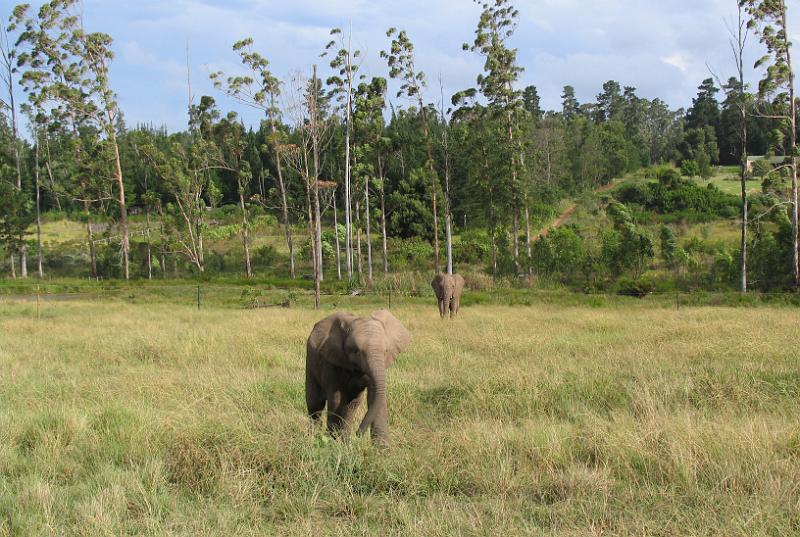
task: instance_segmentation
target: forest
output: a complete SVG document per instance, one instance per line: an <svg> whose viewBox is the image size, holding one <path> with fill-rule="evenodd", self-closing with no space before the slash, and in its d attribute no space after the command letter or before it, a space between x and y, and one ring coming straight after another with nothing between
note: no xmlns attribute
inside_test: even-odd
<svg viewBox="0 0 800 537"><path fill-rule="evenodd" d="M473 86L446 97L441 84L419 69L413 37L401 28L387 28L382 72L364 72L363 53L352 46L352 30L331 29L329 44L320 43L321 62L286 80L271 71L268 50L259 50L257 37L242 36L229 52L240 68L235 72L211 72L215 93L188 99L186 130L171 132L161 125L127 125L110 74L115 55L113 37L83 25L79 0L53 0L36 9L24 4L13 7L2 37L2 118L0 122L0 249L7 278L171 279L228 276L314 281L318 293L323 282L342 282L343 288L370 286L392 274L460 271L517 286L563 287L583 291L648 293L656 290L685 289L788 291L800 284L798 257L796 97L785 2L732 0L730 77L709 73L686 108L675 109L614 79L601 84L595 102L579 102L573 86L564 85L560 110L543 110L536 86L520 87L521 66L513 43L520 15L511 0L476 1L481 10L472 41L463 44L463 54L477 55L485 64ZM764 56L753 63L744 54L747 39L760 41ZM241 110L254 108L263 115L257 128L244 125ZM573 200L578 211L564 223L557 218ZM231 97L240 109L220 109L219 96ZM760 77L756 88L746 81Z"/></svg>

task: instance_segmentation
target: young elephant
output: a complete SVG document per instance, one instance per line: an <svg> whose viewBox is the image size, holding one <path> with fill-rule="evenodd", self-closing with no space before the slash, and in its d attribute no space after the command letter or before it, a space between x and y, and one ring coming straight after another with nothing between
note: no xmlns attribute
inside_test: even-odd
<svg viewBox="0 0 800 537"><path fill-rule="evenodd" d="M445 319L449 313L451 317L457 316L459 310L461 295L464 287L465 281L463 277L457 274L451 275L441 273L436 275L431 284L438 301L440 316Z"/></svg>
<svg viewBox="0 0 800 537"><path fill-rule="evenodd" d="M367 391L368 410L359 427L358 433L362 434L370 427L372 437L384 447L389 445L388 415L385 371L409 343L411 336L404 326L387 310L373 312L371 318L361 318L349 313L335 313L316 323L307 341L306 378L306 398L308 413L314 421L318 422L327 403L327 428L334 437L348 427L362 399L363 391Z"/></svg>

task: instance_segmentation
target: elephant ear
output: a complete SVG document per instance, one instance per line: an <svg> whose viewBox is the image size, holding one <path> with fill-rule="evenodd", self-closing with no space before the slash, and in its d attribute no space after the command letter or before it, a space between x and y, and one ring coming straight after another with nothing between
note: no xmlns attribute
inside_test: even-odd
<svg viewBox="0 0 800 537"><path fill-rule="evenodd" d="M407 346L411 338L410 332L404 327L402 323L387 310L379 310L372 313L372 318L382 323L386 335L387 351L387 359L386 366L388 367Z"/></svg>

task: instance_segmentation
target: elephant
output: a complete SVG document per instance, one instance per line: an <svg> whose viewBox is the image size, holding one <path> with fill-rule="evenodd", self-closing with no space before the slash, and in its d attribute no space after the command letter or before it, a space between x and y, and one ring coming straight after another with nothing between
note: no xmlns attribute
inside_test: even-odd
<svg viewBox="0 0 800 537"><path fill-rule="evenodd" d="M386 310L377 310L368 318L358 317L350 313L337 312L316 323L307 341L306 372L306 398L308 413L314 423L319 423L323 409L327 406L327 429L333 437L345 436L366 390L368 409L358 429L358 434L364 434L369 427L373 439L383 448L388 448L389 441L386 370L405 349L412 336L399 320Z"/></svg>
<svg viewBox="0 0 800 537"><path fill-rule="evenodd" d="M451 275L442 273L436 275L431 283L437 298L441 318L446 318L449 312L451 317L457 316L459 311L461 295L465 284L465 280L461 275L455 274Z"/></svg>

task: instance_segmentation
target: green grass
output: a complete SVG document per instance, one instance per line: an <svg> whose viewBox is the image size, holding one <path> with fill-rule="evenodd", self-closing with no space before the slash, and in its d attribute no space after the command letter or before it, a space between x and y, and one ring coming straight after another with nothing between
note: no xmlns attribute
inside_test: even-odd
<svg viewBox="0 0 800 537"><path fill-rule="evenodd" d="M796 535L800 529L800 406L799 311L792 308L687 308L677 311L633 301L603 307L557 303L514 308L494 305L468 306L458 321L442 323L429 299L403 301L395 311L414 335L411 345L389 372L392 451L383 455L363 439L343 445L308 427L303 400L304 339L321 314L305 308L248 310L120 300L44 302L39 320L33 302L5 300L0 314L0 535L666 535ZM348 308L368 314L373 299L349 299Z"/></svg>
<svg viewBox="0 0 800 537"><path fill-rule="evenodd" d="M741 183L738 167L720 167L715 169L714 175L708 180L696 179L697 183L704 186L710 183L714 185L723 192L741 197ZM751 180L747 182L748 194L753 194L760 193L762 189L760 180Z"/></svg>

